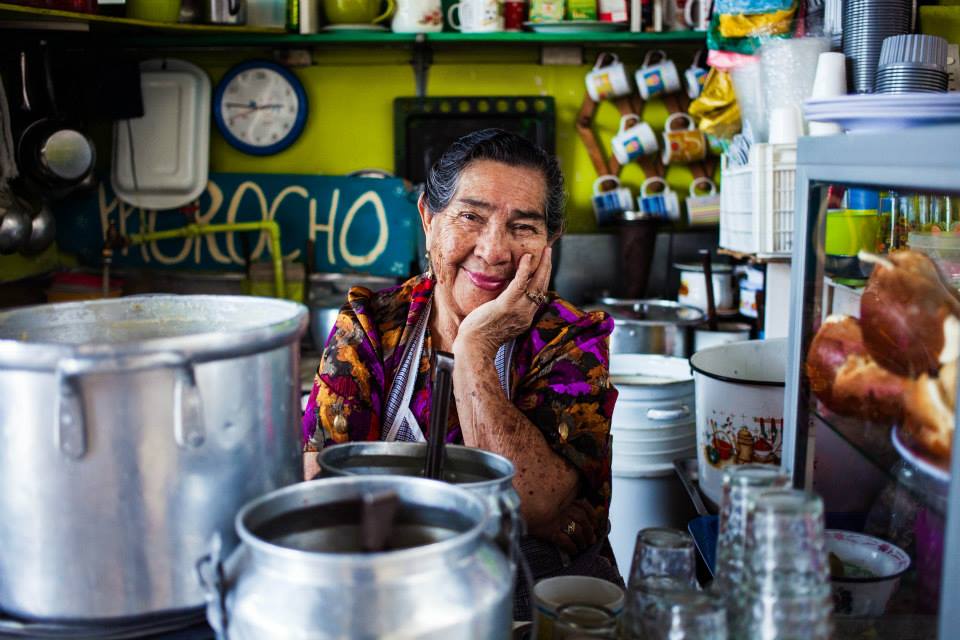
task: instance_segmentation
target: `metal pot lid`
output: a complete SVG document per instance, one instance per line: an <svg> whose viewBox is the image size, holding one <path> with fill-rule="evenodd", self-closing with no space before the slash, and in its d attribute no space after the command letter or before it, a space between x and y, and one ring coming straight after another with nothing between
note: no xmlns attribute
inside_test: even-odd
<svg viewBox="0 0 960 640"><path fill-rule="evenodd" d="M668 385L692 383L693 379L689 361L685 358L648 354L615 353L610 355L610 363L609 370L610 380L617 386L629 386L662 387Z"/></svg>
<svg viewBox="0 0 960 640"><path fill-rule="evenodd" d="M90 169L94 161L94 151L91 143L85 135L75 130L69 129L61 129L51 134L46 140L40 150L40 158L45 168L57 177L63 180L75 180L85 175Z"/></svg>
<svg viewBox="0 0 960 640"><path fill-rule="evenodd" d="M617 322L632 323L647 325L658 325L669 324L683 326L699 324L704 318L703 312L695 307L684 305L674 301L651 299L624 299L602 298L599 305L593 308L608 312Z"/></svg>
<svg viewBox="0 0 960 640"><path fill-rule="evenodd" d="M702 273L703 271L703 265L699 263L674 263L673 267L678 270L683 271L697 272ZM724 263L713 263L711 266L713 274L724 274L732 272L732 266Z"/></svg>

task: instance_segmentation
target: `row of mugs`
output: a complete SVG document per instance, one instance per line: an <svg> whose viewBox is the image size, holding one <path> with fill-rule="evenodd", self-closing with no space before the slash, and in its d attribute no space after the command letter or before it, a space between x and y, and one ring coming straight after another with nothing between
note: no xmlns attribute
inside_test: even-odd
<svg viewBox="0 0 960 640"><path fill-rule="evenodd" d="M634 209L633 194L629 187L622 186L618 178L612 175L599 176L594 182L593 189L592 204L598 223L602 225L613 222L617 213ZM671 189L662 177L649 177L641 184L640 193L636 201L636 210L654 217L669 220L679 220L681 216L680 202L676 192ZM695 179L690 187L689 198L718 198L716 185L707 177ZM607 185L614 185L611 189L603 190ZM701 190L706 190L706 195L701 195ZM651 190L658 187L660 191Z"/></svg>
<svg viewBox="0 0 960 640"><path fill-rule="evenodd" d="M683 87L690 99L696 99L701 93L708 71L701 63L702 51L697 53L690 67L684 72L682 81L676 65L662 50L653 50L647 52L639 69L635 72L634 77L638 92L645 100L677 92ZM630 78L624 65L616 54L602 53L593 68L585 77L586 89L591 98L596 101L629 95L632 91Z"/></svg>
<svg viewBox="0 0 960 640"><path fill-rule="evenodd" d="M664 164L684 164L702 160L707 156L708 147L705 134L699 130L690 115L686 113L676 113L669 116L666 121L663 134L662 160ZM622 166L644 156L656 154L659 149L657 138L652 127L635 114L626 114L621 117L618 132L612 139L611 145L614 156ZM686 121L686 128L673 128L682 120Z"/></svg>

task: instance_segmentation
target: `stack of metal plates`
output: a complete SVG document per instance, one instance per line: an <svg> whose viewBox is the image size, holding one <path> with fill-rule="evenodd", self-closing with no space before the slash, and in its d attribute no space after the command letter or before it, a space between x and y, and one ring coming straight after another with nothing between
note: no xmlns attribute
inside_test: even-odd
<svg viewBox="0 0 960 640"><path fill-rule="evenodd" d="M946 71L948 42L940 37L925 35L900 35L884 39L875 80L874 92L879 93L938 93L947 91L948 76Z"/></svg>
<svg viewBox="0 0 960 640"><path fill-rule="evenodd" d="M912 33L913 0L847 0L843 5L842 25L844 54L852 61L852 83L856 93L872 93L874 89L874 82L883 41L890 36Z"/></svg>

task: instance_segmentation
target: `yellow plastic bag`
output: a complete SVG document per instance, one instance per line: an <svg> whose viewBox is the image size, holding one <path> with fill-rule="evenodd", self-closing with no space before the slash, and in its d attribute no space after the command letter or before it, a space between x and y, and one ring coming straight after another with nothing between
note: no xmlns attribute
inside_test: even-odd
<svg viewBox="0 0 960 640"><path fill-rule="evenodd" d="M780 35L790 32L792 28L793 18L796 11L796 4L792 8L765 14L748 15L744 14L720 14L719 19L719 30L721 35L726 38L734 38L767 35Z"/></svg>
<svg viewBox="0 0 960 640"><path fill-rule="evenodd" d="M740 111L730 74L715 68L711 68L706 78L703 90L700 96L690 104L689 113L698 124L699 129L705 133L721 138L730 138L740 131L741 123Z"/></svg>

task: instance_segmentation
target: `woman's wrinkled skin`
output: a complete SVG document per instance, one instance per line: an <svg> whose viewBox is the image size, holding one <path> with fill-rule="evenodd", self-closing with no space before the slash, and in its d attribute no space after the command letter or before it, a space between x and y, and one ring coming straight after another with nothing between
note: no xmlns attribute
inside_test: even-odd
<svg viewBox="0 0 960 640"><path fill-rule="evenodd" d="M513 166L490 160L476 160L463 169L455 195L444 211L430 212L423 196L418 205L437 282L430 325L434 348L455 353L454 396L465 444L502 454L514 463L516 470L514 485L521 497L521 509L530 532L572 553L596 542L594 511L585 500L576 500L579 479L575 468L553 451L537 427L512 404L501 389L493 361L499 346L529 329L538 307L525 293L543 293L547 290L551 269L551 246L555 238L548 237L545 214L546 178L538 169ZM577 523L572 533L567 531L571 522Z"/></svg>

